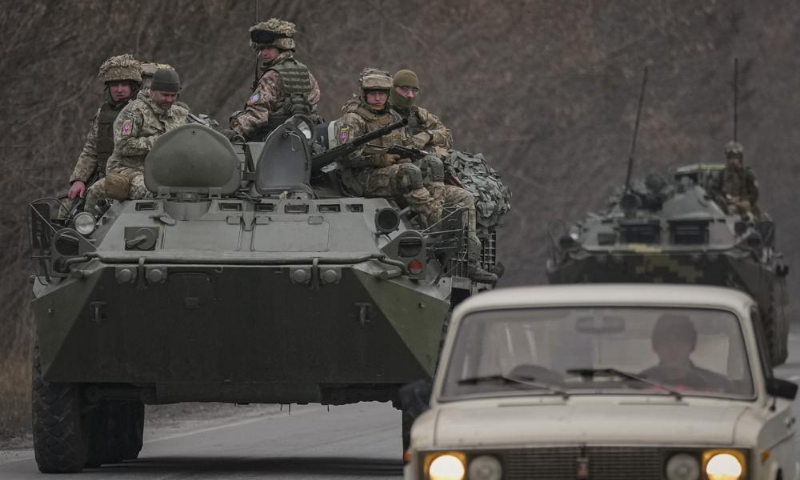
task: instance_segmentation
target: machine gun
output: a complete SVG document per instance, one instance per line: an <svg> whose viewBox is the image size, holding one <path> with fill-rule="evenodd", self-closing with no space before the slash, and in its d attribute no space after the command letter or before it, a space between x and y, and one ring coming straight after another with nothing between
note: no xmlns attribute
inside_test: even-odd
<svg viewBox="0 0 800 480"><path fill-rule="evenodd" d="M318 171L324 167L337 159L353 153L363 145L371 141L382 137L399 128L406 126L408 122L407 118L398 121L374 130L354 139L349 142L312 157L312 171Z"/></svg>

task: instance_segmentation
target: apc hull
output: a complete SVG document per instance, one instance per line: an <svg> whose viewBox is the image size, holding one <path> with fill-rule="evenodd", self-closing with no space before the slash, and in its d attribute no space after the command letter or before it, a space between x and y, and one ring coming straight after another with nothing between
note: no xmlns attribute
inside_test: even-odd
<svg viewBox="0 0 800 480"><path fill-rule="evenodd" d="M291 265L147 265L168 271L165 280L120 283L114 273L125 267L136 269L138 265L110 265L94 262L83 270L85 276L54 283L33 302L38 331L49 333L38 338L43 376L45 381L110 387L123 385L141 389L149 403L192 401L293 403L305 402L346 403L356 400L390 400L397 387L411 381L432 376L437 360L440 341L449 305L449 292L402 277L383 281L374 274L382 269L373 262L339 266L340 277L334 284L318 280L298 284L290 278Z"/></svg>

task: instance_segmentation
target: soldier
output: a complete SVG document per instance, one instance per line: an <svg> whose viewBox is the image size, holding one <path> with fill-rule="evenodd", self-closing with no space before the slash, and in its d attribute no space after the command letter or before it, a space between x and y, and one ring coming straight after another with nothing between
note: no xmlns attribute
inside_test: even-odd
<svg viewBox="0 0 800 480"><path fill-rule="evenodd" d="M419 81L416 74L409 70L399 70L393 78L393 85L390 95L390 104L400 115L409 120L403 146L411 146L437 154L428 155L418 161L423 177L423 182L431 197L435 210L442 211L443 207L458 207L466 209L467 215L468 267L469 278L482 283L495 283L498 279L496 275L483 269L480 264L481 242L477 234L477 215L474 196L463 188L453 185L445 185L444 180L444 166L442 160L435 155L445 156L453 143L451 132L437 117L425 109L414 104L419 91Z"/></svg>
<svg viewBox="0 0 800 480"><path fill-rule="evenodd" d="M305 114L317 120L316 106L320 99L320 91L316 80L307 67L293 57L295 46L295 25L289 22L274 18L250 28L251 47L256 50L263 61L262 74L246 104L244 111L236 111L230 118L230 131L222 132L228 136L239 135L248 140L262 140L267 134L294 114Z"/></svg>
<svg viewBox="0 0 800 480"><path fill-rule="evenodd" d="M726 210L737 212L743 215L751 215L757 218L760 213L756 204L759 192L755 176L749 168L743 166L743 146L735 141L729 141L724 148L727 161L725 169L720 173L712 188L715 200Z"/></svg>
<svg viewBox="0 0 800 480"><path fill-rule="evenodd" d="M409 121L407 129L412 139L415 148L431 151L441 156L446 154L448 149L452 149L453 141L451 132L437 117L424 108L415 105L416 98L419 93L419 83L418 76L411 70L400 70L393 76L393 88L390 93L389 100L392 108Z"/></svg>
<svg viewBox="0 0 800 480"><path fill-rule="evenodd" d="M429 225L438 220L441 211L434 211L428 190L424 188L421 171L407 159L402 159L397 155L386 153L386 148L395 145L402 145L406 142L404 129L398 129L341 160L343 182L355 195L371 197L403 197L414 212L418 212L424 225ZM388 72L376 69L367 68L362 71L359 80L362 95L345 103L342 109L343 115L335 124L335 139L342 144L371 131L400 120L399 115L389 109L387 101L392 85L392 79Z"/></svg>
<svg viewBox="0 0 800 480"><path fill-rule="evenodd" d="M113 151L113 124L119 113L137 93L141 85L142 80L140 63L128 54L111 57L101 65L98 75L105 84L104 102L98 109L93 119L85 143L70 179L71 187L67 195L71 199L84 197L87 187L86 183L96 171L101 179L105 174L107 161Z"/></svg>
<svg viewBox="0 0 800 480"><path fill-rule="evenodd" d="M87 210L91 212L100 196L117 200L148 198L151 194L144 185L144 160L159 136L187 122L188 110L175 105L180 89L179 75L173 70L161 69L154 74L149 91L144 93L124 108L114 123L114 151L108 162L108 173L103 182L98 182L89 189L90 196L87 200Z"/></svg>
<svg viewBox="0 0 800 480"><path fill-rule="evenodd" d="M149 90L153 77L157 70L162 69L167 69L174 70L171 65L167 64L145 62L141 64L142 81L142 85L141 90L145 91Z"/></svg>

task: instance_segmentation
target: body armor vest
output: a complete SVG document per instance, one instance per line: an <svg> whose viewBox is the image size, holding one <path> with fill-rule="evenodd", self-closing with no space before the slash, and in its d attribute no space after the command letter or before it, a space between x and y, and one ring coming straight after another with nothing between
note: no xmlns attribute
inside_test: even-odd
<svg viewBox="0 0 800 480"><path fill-rule="evenodd" d="M128 102L126 101L116 105L112 105L107 102L102 105L97 120L97 135L96 142L97 164L98 171L103 175L105 173L107 161L113 152L114 148L113 124L121 110Z"/></svg>
<svg viewBox="0 0 800 480"><path fill-rule="evenodd" d="M419 110L415 105L410 108L409 114L407 118L409 123L406 127L412 136L425 131L424 124L421 120L418 114Z"/></svg>
<svg viewBox="0 0 800 480"><path fill-rule="evenodd" d="M368 133L378 128L386 126L399 120L396 115L387 111L375 112L361 103L353 111L363 118L365 121L367 131L363 133ZM403 139L402 128L395 130L384 136L370 143L370 144L385 147L396 145L403 145Z"/></svg>
<svg viewBox="0 0 800 480"><path fill-rule="evenodd" d="M310 74L308 68L303 64L291 58L283 61L269 68L264 72L272 70L279 74L280 82L280 97L277 101L278 109L270 115L269 123L273 128L282 123L291 116L297 114L309 115L313 110L308 98L312 89ZM273 122L272 118L280 119L278 123Z"/></svg>

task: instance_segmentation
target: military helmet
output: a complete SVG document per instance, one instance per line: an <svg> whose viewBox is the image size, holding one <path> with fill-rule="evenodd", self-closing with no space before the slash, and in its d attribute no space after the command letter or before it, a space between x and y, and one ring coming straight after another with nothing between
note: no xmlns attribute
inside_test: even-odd
<svg viewBox="0 0 800 480"><path fill-rule="evenodd" d="M274 47L283 50L295 50L295 42L293 38L296 31L294 23L274 18L272 18L264 22L260 22L249 29L250 35L250 46L257 51L263 47Z"/></svg>
<svg viewBox="0 0 800 480"><path fill-rule="evenodd" d="M141 68L141 64L131 54L123 54L125 55L114 56L106 60L100 67L98 77L102 79L104 83L115 81L122 81L126 80L133 81L138 83L142 83Z"/></svg>
<svg viewBox="0 0 800 480"><path fill-rule="evenodd" d="M419 88L419 81L418 77L415 72L407 69L403 69L398 71L393 78L393 82L394 86L398 87Z"/></svg>
<svg viewBox="0 0 800 480"><path fill-rule="evenodd" d="M180 81L177 72L173 69L158 69L154 75L150 87L150 91L158 91L170 93L180 93Z"/></svg>
<svg viewBox="0 0 800 480"><path fill-rule="evenodd" d="M725 146L724 150L726 158L738 158L742 159L744 151L742 144L736 141L729 141Z"/></svg>
<svg viewBox="0 0 800 480"><path fill-rule="evenodd" d="M389 72L382 70L368 67L363 69L359 78L359 85L362 90L391 90L393 86L393 80Z"/></svg>

